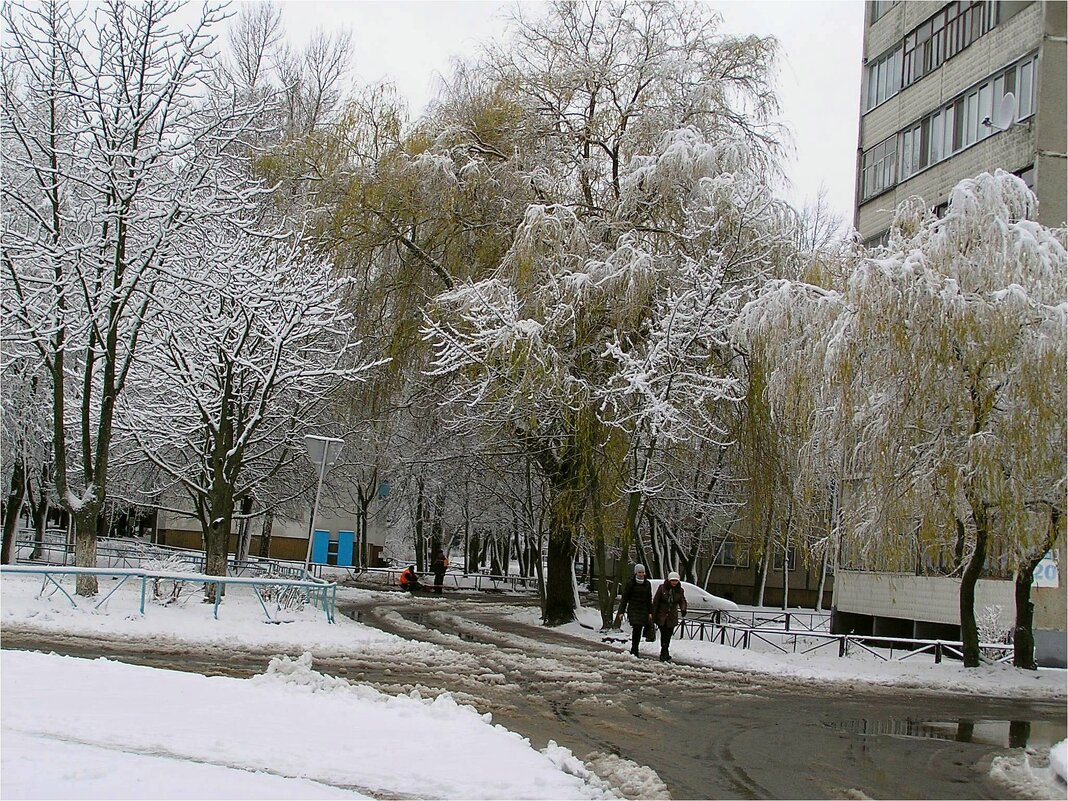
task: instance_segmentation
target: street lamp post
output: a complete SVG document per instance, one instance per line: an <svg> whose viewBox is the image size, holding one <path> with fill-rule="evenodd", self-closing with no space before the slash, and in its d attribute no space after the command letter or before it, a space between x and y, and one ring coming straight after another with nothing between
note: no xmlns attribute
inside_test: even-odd
<svg viewBox="0 0 1068 801"><path fill-rule="evenodd" d="M304 439L310 460L319 467L317 486L309 524L307 549L304 567L305 573L309 571L315 525L315 520L323 482L328 468L334 464L339 456L344 443L341 439L311 435L306 435Z"/></svg>

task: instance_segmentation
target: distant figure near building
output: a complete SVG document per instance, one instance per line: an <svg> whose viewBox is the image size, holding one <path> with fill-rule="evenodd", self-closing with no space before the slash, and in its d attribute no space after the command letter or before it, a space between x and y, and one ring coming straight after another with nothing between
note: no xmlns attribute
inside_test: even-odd
<svg viewBox="0 0 1068 801"><path fill-rule="evenodd" d="M401 573L399 580L400 584L402 590L414 593L422 588L417 574L415 565L411 565Z"/></svg>
<svg viewBox="0 0 1068 801"><path fill-rule="evenodd" d="M431 564L431 570L434 575L434 593L441 595L443 592L443 584L444 578L448 565L448 561L444 554L439 550L433 553Z"/></svg>

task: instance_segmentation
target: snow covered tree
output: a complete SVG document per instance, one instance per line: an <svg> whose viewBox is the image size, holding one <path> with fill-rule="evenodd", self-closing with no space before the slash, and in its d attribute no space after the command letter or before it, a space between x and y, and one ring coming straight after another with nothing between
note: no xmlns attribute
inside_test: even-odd
<svg viewBox="0 0 1068 801"><path fill-rule="evenodd" d="M612 435L653 450L665 443L718 435L712 407L740 400L737 383L728 370L727 323L784 238L781 212L765 179L773 172L778 132L769 120L776 107L769 80L774 47L768 39L722 37L698 6L661 3L603 5L558 3L540 20L518 18L514 38L490 54L486 67L521 114L515 123L527 126L526 149L517 156L540 202L529 205L506 254L491 277L459 282L436 299L427 318L426 336L436 353L431 374L451 379L446 408L464 421L476 417L522 448L538 466L548 486L548 572L544 619L551 626L573 619L575 604L572 564L577 532L593 506L606 507L626 490L642 493L656 486L642 477L632 486L614 484L590 493L602 449Z"/></svg>
<svg viewBox="0 0 1068 801"><path fill-rule="evenodd" d="M189 496L204 533L208 574L225 576L231 527L237 500L255 497L262 486L292 461L306 462L302 436L321 427L332 402L367 366L359 363L348 313L341 309L343 283L334 278L332 265L306 253L294 236L254 236L232 221L202 232L195 262L189 259L168 285L156 288L162 309L148 324L134 384L128 391L120 422L160 472Z"/></svg>
<svg viewBox="0 0 1068 801"><path fill-rule="evenodd" d="M951 194L948 212L941 221L928 214L918 200L900 206L887 251L859 261L842 292L783 282L772 287L746 311L750 327L778 345L800 351L809 365L822 365L834 391L833 414L824 415L823 436L832 431L847 458L864 474L853 505L858 559L874 567L914 559L917 541L934 554L947 554L961 567L960 610L965 665L977 666L980 659L974 601L976 585L993 550L1030 586L1030 571L1061 530L1065 500L1065 374L1068 295L1065 232L1033 222L1035 198L1020 178L999 171L960 182ZM1030 620L1018 617L1018 627L1029 632Z"/></svg>
<svg viewBox="0 0 1068 801"><path fill-rule="evenodd" d="M53 453L59 501L75 520L77 565L95 566L96 517L105 504L115 410L140 343L143 326L155 312L153 295L160 273L183 261L183 231L198 221L224 219L253 200L261 188L227 169L233 144L254 127L256 108L205 103L211 28L225 16L221 8L209 4L188 28L178 21L179 4L165 1L134 5L114 1L81 9L57 2L2 7L6 27L3 72L2 136L5 141L2 248L5 274L13 299L5 311L15 317L47 368L53 389ZM88 575L78 578L78 593L95 594L96 578Z"/></svg>

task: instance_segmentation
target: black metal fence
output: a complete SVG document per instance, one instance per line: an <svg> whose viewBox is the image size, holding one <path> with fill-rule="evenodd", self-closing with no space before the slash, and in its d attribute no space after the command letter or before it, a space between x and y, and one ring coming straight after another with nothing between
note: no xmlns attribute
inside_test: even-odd
<svg viewBox="0 0 1068 801"><path fill-rule="evenodd" d="M902 661L924 655L932 656L934 663L941 663L944 658L963 659L963 645L961 641L915 639L849 634L834 634L810 629L798 632L796 619L781 621L784 627L752 626L730 622L724 617L721 622L711 619L684 619L679 622L675 634L677 638L712 642L738 648L770 651L777 653L794 653L807 654L822 651L842 657L863 653L884 661ZM980 643L980 651L984 658L992 662L1011 662L1013 655L1013 645L1004 643ZM736 612L721 612L712 614L736 616ZM790 623L796 627L792 630L785 627Z"/></svg>

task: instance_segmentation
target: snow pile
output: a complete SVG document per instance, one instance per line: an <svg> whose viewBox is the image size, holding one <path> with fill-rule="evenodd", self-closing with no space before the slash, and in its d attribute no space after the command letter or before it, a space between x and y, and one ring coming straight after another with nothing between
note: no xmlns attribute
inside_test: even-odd
<svg viewBox="0 0 1068 801"><path fill-rule="evenodd" d="M991 777L1015 797L1043 800L1049 799L1053 800L1066 798L1065 763L1068 752L1068 741L1062 741L1052 747L1047 755L1030 748L1004 756L995 757L992 761L990 771Z"/></svg>
<svg viewBox="0 0 1068 801"><path fill-rule="evenodd" d="M1050 767L1053 772L1060 783L1062 790L1068 782L1068 740L1064 740L1053 746L1050 753Z"/></svg>
<svg viewBox="0 0 1068 801"><path fill-rule="evenodd" d="M616 788L624 798L635 799L670 799L670 794L667 787L654 770L613 754L607 753L594 753L587 757L590 768Z"/></svg>
<svg viewBox="0 0 1068 801"><path fill-rule="evenodd" d="M4 650L2 682L3 726L3 774L0 791L4 798L359 798L388 796L475 799L599 799L615 797L605 784L568 750L552 744L540 754L522 737L490 723L490 718L443 695L431 701L412 696L391 696L314 672L310 656L277 658L264 675L244 680L146 668L103 659L93 660Z"/></svg>

